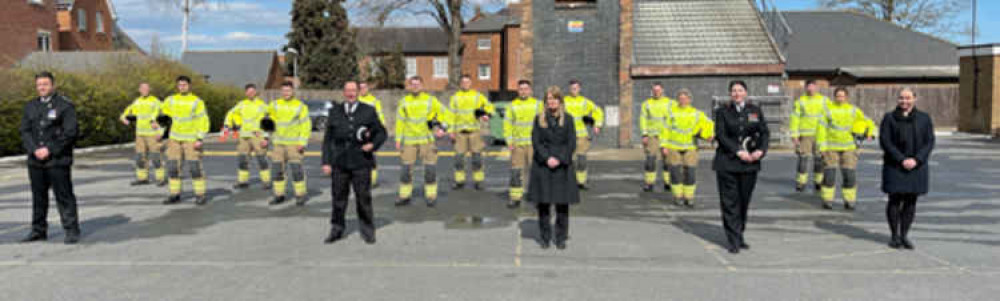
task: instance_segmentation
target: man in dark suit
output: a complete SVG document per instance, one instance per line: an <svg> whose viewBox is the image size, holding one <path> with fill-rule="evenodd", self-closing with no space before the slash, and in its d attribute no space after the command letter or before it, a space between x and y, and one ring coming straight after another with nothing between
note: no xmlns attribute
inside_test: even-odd
<svg viewBox="0 0 1000 301"><path fill-rule="evenodd" d="M55 78L50 72L42 72L35 76L36 89L39 96L25 105L23 115L19 129L24 150L28 153L28 168L33 198L32 230L22 241L23 243L47 240L47 215L49 203L49 193L50 187L55 193L57 206L65 233L64 243L69 244L78 243L80 236L76 200L71 179L71 167L73 163L73 150L78 132L78 126L75 107L70 100L55 92Z"/></svg>
<svg viewBox="0 0 1000 301"><path fill-rule="evenodd" d="M324 242L328 244L333 243L343 238L345 227L345 213L348 203L349 190L354 189L361 235L367 244L375 244L375 232L371 190L371 172L375 165L374 153L387 139L386 131L380 121L374 107L358 101L358 86L356 81L350 81L344 84L343 93L345 100L340 104L336 104L329 110L322 151L323 169L324 174L332 176L332 197L333 209L331 219L331 232Z"/></svg>
<svg viewBox="0 0 1000 301"><path fill-rule="evenodd" d="M730 82L731 101L715 110L715 135L719 143L713 163L713 169L717 174L717 184L720 195L723 225L729 243L728 252L739 253L740 249L750 249L743 236L748 216L748 208L757 179L757 175L761 168L760 161L768 150L769 132L766 120L760 108L747 102L747 85L741 81Z"/></svg>

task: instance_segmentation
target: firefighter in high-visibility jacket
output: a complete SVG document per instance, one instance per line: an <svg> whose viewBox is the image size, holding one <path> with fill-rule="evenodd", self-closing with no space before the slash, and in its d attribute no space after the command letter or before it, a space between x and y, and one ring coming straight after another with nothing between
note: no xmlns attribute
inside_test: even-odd
<svg viewBox="0 0 1000 301"><path fill-rule="evenodd" d="M361 82L359 85L359 95L358 100L363 103L367 104L374 107L377 114L380 122L384 125L385 123L384 114L382 110L382 106L380 101L370 92L370 88L369 84L365 82ZM372 187L378 186L378 173L377 166L372 168L371 179Z"/></svg>
<svg viewBox="0 0 1000 301"><path fill-rule="evenodd" d="M543 111L543 103L532 97L532 87L530 81L522 80L518 82L518 97L514 99L508 107L504 117L503 130L510 153L511 171L508 208L517 208L523 199L525 190L523 185L528 181L524 179L533 161L532 135L533 125L536 116Z"/></svg>
<svg viewBox="0 0 1000 301"><path fill-rule="evenodd" d="M667 157L670 172L671 190L676 203L689 207L693 207L696 188L696 174L699 157L696 139L711 140L714 135L714 122L703 113L692 105L692 93L687 89L681 89L677 94L677 104L672 109L664 124L661 138L664 156Z"/></svg>
<svg viewBox="0 0 1000 301"><path fill-rule="evenodd" d="M204 102L197 96L190 92L191 79L185 76L177 78L177 93L164 100L161 109L162 114L170 118L169 137L167 144L167 170L169 181L169 191L170 195L164 204L173 204L179 202L182 189L182 180L180 174L185 161L188 165L196 198L195 203L201 206L207 202L206 194L206 178L201 160L202 142L209 129L210 123Z"/></svg>
<svg viewBox="0 0 1000 301"><path fill-rule="evenodd" d="M482 189L482 183L485 179L485 175L483 159L483 152L485 145L481 133L481 126L488 121L496 109L486 96L471 88L472 80L470 76L464 74L459 82L461 90L456 92L449 101L449 107L455 116L450 135L455 144L454 189L463 189L466 179L465 157L469 155L473 177L474 187L477 191Z"/></svg>
<svg viewBox="0 0 1000 301"><path fill-rule="evenodd" d="M818 86L812 79L806 82L806 93L799 98L794 104L794 109L790 116L789 125L790 135L796 147L796 153L798 157L796 184L796 191L803 192L809 181L809 160L813 159L813 167L815 190L819 193L820 185L823 181L823 163L820 157L815 137L819 122L824 113L823 108L829 99L818 92Z"/></svg>
<svg viewBox="0 0 1000 301"><path fill-rule="evenodd" d="M260 179L265 189L271 189L271 172L267 156L267 149L262 142L267 138L267 134L260 129L260 122L268 113L268 104L258 97L255 84L247 84L245 88L245 94L247 98L237 103L227 114L224 120L223 138L232 131L237 136L237 168L237 182L233 187L239 189L247 188L250 175L249 169L251 157L255 157L258 165Z"/></svg>
<svg viewBox="0 0 1000 301"><path fill-rule="evenodd" d="M577 181L580 188L586 190L588 174L587 169L587 153L591 147L591 136L587 127L593 127L593 135L598 135L604 123L604 111L591 100L580 95L581 87L581 83L576 80L570 80L569 87L570 94L564 97L565 111L574 117L574 122L577 133L577 141L576 148L574 152L574 159Z"/></svg>
<svg viewBox="0 0 1000 301"><path fill-rule="evenodd" d="M401 100L398 106L395 128L396 147L400 150L401 160L403 164L400 179L399 198L395 206L404 206L409 204L412 196L413 186L412 169L419 159L424 166L424 178L425 182L424 191L425 202L428 207L435 207L438 195L437 174L436 167L437 161L436 138L444 137L446 127L452 119L451 112L439 102L437 98L423 91L422 80L419 76L409 78L407 88L409 93Z"/></svg>
<svg viewBox="0 0 1000 301"><path fill-rule="evenodd" d="M854 210L857 198L857 184L856 169L858 158L856 139L859 138L872 140L877 130L873 121L866 117L862 111L848 101L848 93L846 89L838 88L834 93L836 101L830 103L826 106L824 117L821 119L816 138L823 157L825 169L821 192L821 197L824 209L831 209L835 197L836 187L836 170L840 169L843 179L841 190L843 195L845 209Z"/></svg>
<svg viewBox="0 0 1000 301"><path fill-rule="evenodd" d="M269 143L273 143L271 153L274 198L268 204L277 205L286 201L286 177L291 177L297 207L305 205L307 192L306 177L303 165L304 153L310 137L312 128L308 107L301 101L295 97L293 83L284 81L281 88L281 98L273 100L268 106L268 116L274 126L273 132L270 137L262 142L262 146L266 147Z"/></svg>
<svg viewBox="0 0 1000 301"><path fill-rule="evenodd" d="M126 125L134 123L136 128L135 139L135 156L136 180L131 183L132 186L149 184L149 162L155 171L155 179L159 187L167 184L163 165L161 159L161 150L162 146L161 139L163 131L156 122L161 110L161 102L157 97L150 95L150 85L144 82L139 85L140 96L129 105L120 116L120 121Z"/></svg>
<svg viewBox="0 0 1000 301"><path fill-rule="evenodd" d="M657 158L661 156L661 145L666 136L662 135L664 128L669 126L667 118L671 110L675 103L672 99L663 95L664 89L661 83L654 83L652 89L652 97L648 99L642 104L641 109L639 123L642 136L642 142L645 156L644 171L644 184L642 189L647 192L652 191L657 178ZM662 155L662 175L665 190L670 191L670 172L667 158Z"/></svg>

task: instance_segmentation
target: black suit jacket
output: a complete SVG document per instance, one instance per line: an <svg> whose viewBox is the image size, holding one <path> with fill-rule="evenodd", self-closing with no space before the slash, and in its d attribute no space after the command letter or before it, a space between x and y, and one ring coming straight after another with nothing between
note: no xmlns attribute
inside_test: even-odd
<svg viewBox="0 0 1000 301"><path fill-rule="evenodd" d="M756 172L760 170L760 161L749 163L740 160L737 153L743 149L743 142L746 137L753 137L757 143L756 150L762 150L766 155L769 145L770 135L766 120L760 108L754 104L747 103L742 111L738 112L733 104L728 103L716 109L714 113L715 135L718 145L713 163L713 170L728 172ZM755 150L751 149L751 153Z"/></svg>
<svg viewBox="0 0 1000 301"><path fill-rule="evenodd" d="M336 103L328 112L328 122L325 132L322 153L323 164L346 170L352 170L366 168L373 168L375 164L374 151L380 148L387 138L386 130L380 121L374 107L358 102L354 113L350 115L346 113L343 103ZM360 128L367 128L370 132L369 140L375 147L372 152L364 152L361 148L364 143L356 139Z"/></svg>
<svg viewBox="0 0 1000 301"><path fill-rule="evenodd" d="M73 151L78 133L78 125L75 107L71 101L59 94L53 94L50 101L46 103L41 102L40 98L36 98L30 101L25 105L19 129L22 141L22 145L28 156L28 162L29 166L44 167L69 166L73 164ZM32 154L38 149L43 147L48 148L50 155L46 160L40 160Z"/></svg>

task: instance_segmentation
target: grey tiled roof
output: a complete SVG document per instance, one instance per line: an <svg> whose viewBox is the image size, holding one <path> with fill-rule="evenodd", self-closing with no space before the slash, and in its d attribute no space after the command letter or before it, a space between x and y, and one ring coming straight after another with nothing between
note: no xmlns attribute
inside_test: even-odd
<svg viewBox="0 0 1000 301"><path fill-rule="evenodd" d="M227 84L240 87L249 83L253 83L260 87L265 86L272 67L277 68L281 66L272 66L277 52L268 50L266 51L189 51L184 53L181 62L196 72L207 77L209 82Z"/></svg>
<svg viewBox="0 0 1000 301"><path fill-rule="evenodd" d="M958 66L955 44L866 16L850 12L828 11L792 11L783 13L794 33L789 41L787 67L788 72L830 72L844 66L927 66L931 65L946 66Z"/></svg>
<svg viewBox="0 0 1000 301"><path fill-rule="evenodd" d="M899 65L895 66L845 66L838 69L840 73L848 74L857 78L867 78L871 79L886 78L959 78L959 66L955 63L954 65L934 66L903 66Z"/></svg>
<svg viewBox="0 0 1000 301"><path fill-rule="evenodd" d="M473 22L467 23L462 32L474 33L481 32L501 32L506 26L517 25L519 24L519 20L515 16L510 16L508 12L504 11L487 15L480 19Z"/></svg>
<svg viewBox="0 0 1000 301"><path fill-rule="evenodd" d="M440 28L434 27L397 27L377 28L363 27L356 29L357 36L356 37L359 48L366 53L387 53L395 51L397 45L401 47L404 54L435 54L448 52L448 37Z"/></svg>
<svg viewBox="0 0 1000 301"><path fill-rule="evenodd" d="M756 11L748 0L642 0L637 2L634 20L634 57L638 65L689 65L748 64L781 64L781 58L773 46L769 36L760 22Z"/></svg>

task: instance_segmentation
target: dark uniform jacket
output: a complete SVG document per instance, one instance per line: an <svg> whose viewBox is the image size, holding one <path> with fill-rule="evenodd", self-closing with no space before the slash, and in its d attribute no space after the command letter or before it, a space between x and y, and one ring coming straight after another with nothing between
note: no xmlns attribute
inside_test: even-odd
<svg viewBox="0 0 1000 301"><path fill-rule="evenodd" d="M28 156L28 165L38 167L65 167L73 164L73 151L78 133L78 125L75 107L70 100L54 92L50 100L44 104L39 96L26 104L19 129L22 141L22 145ZM40 160L34 156L34 151L44 147L48 148L50 155L46 160Z"/></svg>
<svg viewBox="0 0 1000 301"><path fill-rule="evenodd" d="M879 139L884 155L882 173L882 190L886 193L907 193L924 194L928 192L929 180L929 159L935 143L935 137L933 124L929 115L914 108L909 115L904 117L899 109L886 113L881 122ZM917 166L911 170L904 169L901 162L908 158L916 158Z"/></svg>
<svg viewBox="0 0 1000 301"><path fill-rule="evenodd" d="M356 107L352 115L345 111L344 103L335 104L328 112L328 120L322 148L322 164L346 170L352 170L366 168L373 168L375 164L374 151L380 148L387 138L387 133L380 121L374 107L357 101ZM360 147L370 141L375 147L372 152L364 152ZM359 140L359 132L363 128L362 138L363 142Z"/></svg>
<svg viewBox="0 0 1000 301"><path fill-rule="evenodd" d="M762 150L766 155L769 145L770 135L766 120L760 108L747 102L744 108L739 113L733 103L728 103L714 110L715 136L718 142L718 146L713 163L713 170L728 172L756 172L760 170L760 161L749 163L740 160L736 153L744 149L750 153L756 150Z"/></svg>
<svg viewBox="0 0 1000 301"><path fill-rule="evenodd" d="M573 154L576 147L576 131L573 117L565 113L563 126L559 126L558 121L546 112L543 118L549 118L547 128L542 128L537 117L534 122L532 133L533 160L530 171L530 184L527 198L529 202L545 204L574 204L580 202L579 189L577 185L573 163ZM561 164L554 169L549 168L547 162L550 157L556 158Z"/></svg>

